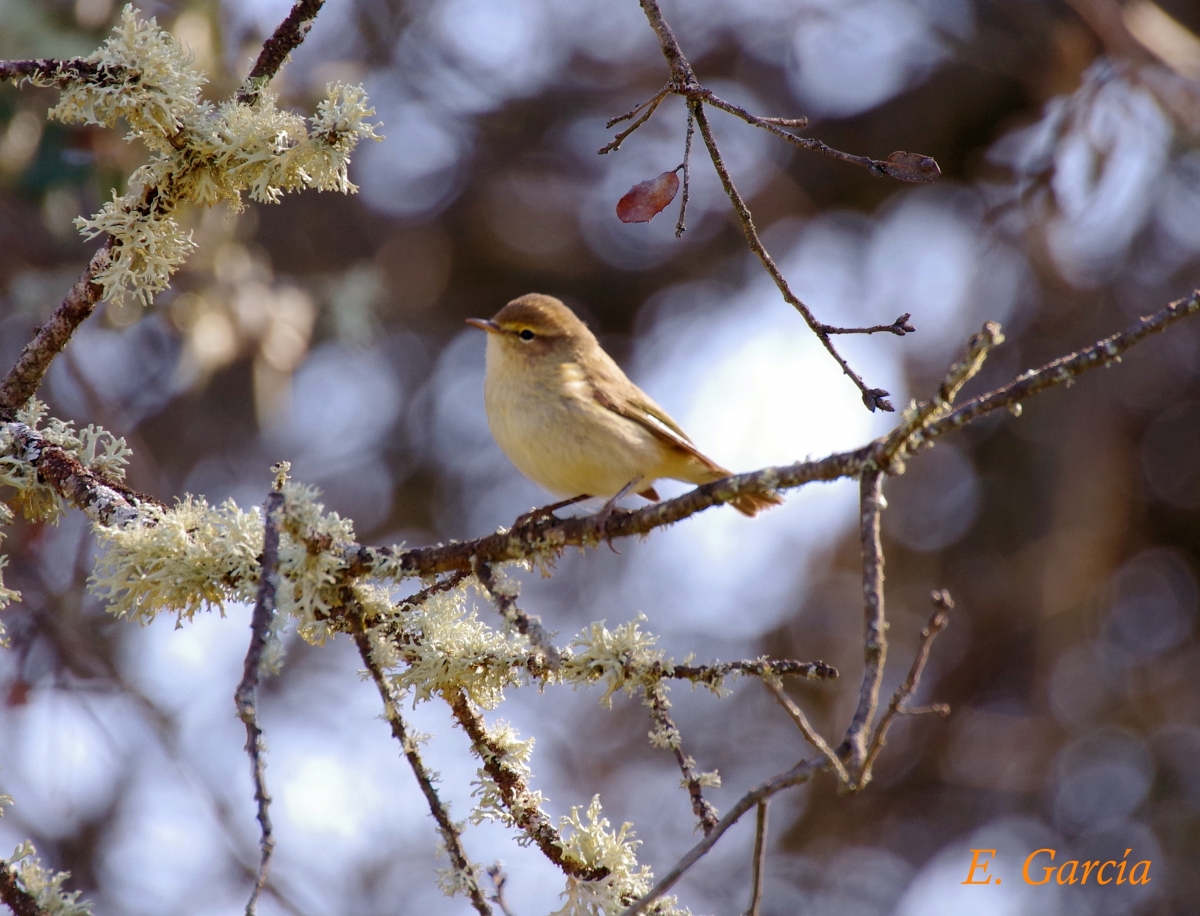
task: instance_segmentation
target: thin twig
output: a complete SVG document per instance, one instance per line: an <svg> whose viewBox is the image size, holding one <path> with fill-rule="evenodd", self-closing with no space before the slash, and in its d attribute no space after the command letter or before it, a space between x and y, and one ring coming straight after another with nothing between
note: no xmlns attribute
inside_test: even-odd
<svg viewBox="0 0 1200 916"><path fill-rule="evenodd" d="M862 579L864 618L864 669L858 705L839 751L850 755L849 768L856 774L860 773L866 754L866 741L875 715L887 654L886 626L883 587L884 561L880 537L880 517L884 503L882 491L883 472L864 468L860 481L860 531L863 571Z"/></svg>
<svg viewBox="0 0 1200 916"><path fill-rule="evenodd" d="M656 728L652 731L652 742L659 746L665 746L672 751L683 777L683 785L687 788L694 813L704 834L709 834L717 824L719 817L718 812L703 794L703 785L694 760L683 751L681 734L669 711L671 705L661 680L656 679L644 685L645 703L650 710Z"/></svg>
<svg viewBox="0 0 1200 916"><path fill-rule="evenodd" d="M0 419L12 420L16 410L33 397L52 361L63 348L79 325L91 315L103 292L102 287L94 279L110 264L113 242L110 237L94 254L87 267L53 315L36 333L33 338L24 348L16 363L0 383Z"/></svg>
<svg viewBox="0 0 1200 916"><path fill-rule="evenodd" d="M239 717L245 725L247 737L245 748L251 762L260 831L260 858L255 882L245 909L246 916L254 916L258 896L265 885L274 842L269 810L271 800L266 788L265 775L264 742L258 725L255 695L264 650L270 635L271 623L276 611L276 594L279 583L279 561L280 529L284 498L281 475L277 478L275 487L264 502L264 535L257 595L251 623L251 640L246 654L242 679L235 693L235 701Z"/></svg>
<svg viewBox="0 0 1200 916"><path fill-rule="evenodd" d="M695 124L695 116L692 102L687 105L688 114L685 141L685 148L683 161L681 166L683 173L680 211L675 230L675 237L680 238L686 230L686 214L690 191L690 160Z"/></svg>
<svg viewBox="0 0 1200 916"><path fill-rule="evenodd" d="M850 779L843 763L836 753L810 723L802 709L787 696L778 680L774 678L764 678L763 683L793 720L805 739L829 761L842 785L849 785Z"/></svg>
<svg viewBox="0 0 1200 916"><path fill-rule="evenodd" d="M895 691L887 709L881 717L858 775L855 788L860 791L871 779L874 762L885 745L887 733L897 715L929 713L947 715L950 710L946 704L936 704L926 707L909 707L905 705L919 685L934 639L949 623L949 611L953 609L954 603L948 591L939 589L930 595L936 609L926 626L922 631L919 646L905 681Z"/></svg>
<svg viewBox="0 0 1200 916"><path fill-rule="evenodd" d="M750 903L745 916L758 916L762 898L765 875L766 839L768 824L768 812L769 800L765 799L757 803L756 820L755 843L752 861L752 872L751 877L752 885Z"/></svg>
<svg viewBox="0 0 1200 916"><path fill-rule="evenodd" d="M253 104L258 98L266 84L274 77L292 52L302 44L325 0L297 0L287 16L264 43L256 61L236 97L240 104Z"/></svg>
<svg viewBox="0 0 1200 916"><path fill-rule="evenodd" d="M661 101L670 91L671 85L667 84L653 96L645 101L638 104L633 108L624 114L611 118L606 124L606 129L610 129L617 124L630 119L637 115L641 111L648 106Z"/></svg>
<svg viewBox="0 0 1200 916"><path fill-rule="evenodd" d="M486 593L491 599L506 622L527 638L542 657L540 662L531 661L530 672L536 676L546 676L559 668L562 663L562 655L537 616L529 614L516 605L517 589L515 582L498 583L491 565L483 560L473 564L475 576Z"/></svg>
<svg viewBox="0 0 1200 916"><path fill-rule="evenodd" d="M670 91L670 87L666 86L653 97L627 114L610 120L607 126L611 127L615 124L630 117L644 106L648 106L642 115L627 128L616 135L612 141L597 151L602 155L619 149L622 142L626 139L649 119Z"/></svg>
<svg viewBox="0 0 1200 916"><path fill-rule="evenodd" d="M888 391L868 388L859 375L853 371L831 342L829 331L791 289L786 279L765 248L754 225L751 212L733 182L714 137L702 106L698 105L694 109L696 123L725 192L731 201L741 223L749 246L759 259L786 301L798 311L825 348L860 390L865 404L871 410L893 411L893 407L887 399Z"/></svg>
<svg viewBox="0 0 1200 916"><path fill-rule="evenodd" d="M395 701L393 692L384 673L374 657L370 637L360 616L354 632L354 638L364 664L377 688L384 706L384 713L393 734L411 768L436 822L452 866L464 881L472 904L480 916L489 916L492 912L478 879L479 869L469 860L462 842L461 832L450 816L448 808L441 800L434 785L435 776L429 771L420 755L418 742L412 737ZM507 911L501 903L502 910Z"/></svg>
<svg viewBox="0 0 1200 916"><path fill-rule="evenodd" d="M827 334L858 334L867 335L884 332L891 333L897 336L904 336L910 333L915 333L916 329L909 322L911 316L908 312L898 317L892 324L857 328L850 328L822 325Z"/></svg>
<svg viewBox="0 0 1200 916"><path fill-rule="evenodd" d="M644 911L646 907L673 887L684 874L717 843L723 834L738 821L742 815L761 802L786 789L807 782L815 773L827 767L827 761L820 759L802 761L791 769L770 778L746 793L717 824L714 829L686 853L666 875L646 894L622 912L619 916L636 916Z"/></svg>

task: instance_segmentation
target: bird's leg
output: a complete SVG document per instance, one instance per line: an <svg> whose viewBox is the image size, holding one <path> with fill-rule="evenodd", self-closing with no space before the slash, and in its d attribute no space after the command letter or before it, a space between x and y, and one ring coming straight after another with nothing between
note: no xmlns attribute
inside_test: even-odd
<svg viewBox="0 0 1200 916"><path fill-rule="evenodd" d="M630 493L643 481L641 477L633 479L627 484L615 495L607 501L595 517L595 524L598 530L603 530L607 522L616 508L618 501ZM613 545L611 535L606 539L611 550L615 553L619 553Z"/></svg>
<svg viewBox="0 0 1200 916"><path fill-rule="evenodd" d="M514 527L518 527L528 523L553 518L553 513L557 510L591 498L589 494L583 494L554 503L543 507L534 509L520 516L514 523Z"/></svg>

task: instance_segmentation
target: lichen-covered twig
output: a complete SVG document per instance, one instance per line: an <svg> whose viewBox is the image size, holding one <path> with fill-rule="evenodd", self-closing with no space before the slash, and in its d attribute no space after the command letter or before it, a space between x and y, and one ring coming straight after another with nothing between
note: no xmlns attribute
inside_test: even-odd
<svg viewBox="0 0 1200 916"><path fill-rule="evenodd" d="M713 830L719 818L717 810L703 795L704 775L697 771L694 760L683 751L681 734L669 711L671 705L661 680L654 679L644 686L645 702L650 711L655 727L651 733L651 743L671 750L681 771L683 783L689 794L693 811L705 836Z"/></svg>
<svg viewBox="0 0 1200 916"><path fill-rule="evenodd" d="M364 664L377 688L384 706L384 713L393 734L411 768L436 822L452 866L463 883L474 908L482 916L490 916L492 911L479 883L479 869L469 860L462 842L461 831L451 818L447 807L441 800L434 785L434 776L426 767L420 755L417 740L410 734L382 669L375 660L369 636L360 619L353 635Z"/></svg>
<svg viewBox="0 0 1200 916"><path fill-rule="evenodd" d="M809 662L786 660L755 659L713 663L702 665L675 665L664 668L661 676L667 678L686 679L699 684L717 684L732 673L758 677L771 676L799 676L809 680L827 680L839 677L837 669L821 661Z"/></svg>
<svg viewBox="0 0 1200 916"><path fill-rule="evenodd" d="M276 612L276 595L280 580L279 563L280 532L284 501L282 472L277 479L275 487L264 502L264 535L257 595L251 623L251 638L244 662L243 676L235 694L236 711L245 725L247 737L245 749L250 759L260 833L260 858L255 881L245 909L246 916L254 916L258 895L265 885L271 856L275 845L269 811L271 799L266 789L264 747L261 730L258 725L255 696L265 647L270 636L272 620Z"/></svg>
<svg viewBox="0 0 1200 916"><path fill-rule="evenodd" d="M543 676L558 669L562 662L562 655L537 616L528 614L517 605L517 592L516 583L510 581L501 583L497 579L490 563L483 561L473 563L473 571L482 588L491 599L506 622L528 639L540 658L530 658L530 673L536 676Z"/></svg>
<svg viewBox="0 0 1200 916"><path fill-rule="evenodd" d="M26 891L20 884L15 870L5 862L0 862L0 901L8 906L15 916L54 916L49 911L39 906L37 900Z"/></svg>
<svg viewBox="0 0 1200 916"><path fill-rule="evenodd" d="M17 409L33 397L52 361L63 348L78 326L91 315L102 294L102 287L94 280L109 265L112 242L110 238L97 251L62 303L48 321L41 326L23 350L16 363L0 383L0 419L11 422Z"/></svg>
<svg viewBox="0 0 1200 916"><path fill-rule="evenodd" d="M325 0L297 0L289 13L265 42L242 88L237 95L237 101L244 104L252 104L257 99L263 88L277 73L292 52L302 44Z"/></svg>
<svg viewBox="0 0 1200 916"><path fill-rule="evenodd" d="M566 841L538 806L524 803L532 794L522 777L510 767L505 766L506 749L496 744L488 733L482 717L463 690L453 690L446 693L445 698L454 716L470 740L474 751L499 791L501 799L516 825L547 858L569 876L585 880L600 880L609 874L608 869L589 867L565 853Z"/></svg>
<svg viewBox="0 0 1200 916"><path fill-rule="evenodd" d="M950 710L946 704L935 704L918 710L905 705L919 685L934 639L949 622L949 611L953 609L954 603L948 591L939 590L932 593L931 598L935 606L935 612L922 632L918 649L906 678L895 692L887 708L876 727L861 767L857 775L855 789L860 790L871 781L874 762L885 745L888 731L896 716L920 712L947 715Z"/></svg>

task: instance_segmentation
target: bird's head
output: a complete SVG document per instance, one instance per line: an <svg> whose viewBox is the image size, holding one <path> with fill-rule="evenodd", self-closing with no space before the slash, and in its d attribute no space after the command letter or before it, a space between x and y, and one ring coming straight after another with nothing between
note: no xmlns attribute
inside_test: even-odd
<svg viewBox="0 0 1200 916"><path fill-rule="evenodd" d="M555 297L534 293L522 296L508 303L490 320L470 318L467 322L488 332L495 344L505 351L524 355L528 358L538 358L547 355L565 355L598 346L594 336L586 326L569 308Z"/></svg>

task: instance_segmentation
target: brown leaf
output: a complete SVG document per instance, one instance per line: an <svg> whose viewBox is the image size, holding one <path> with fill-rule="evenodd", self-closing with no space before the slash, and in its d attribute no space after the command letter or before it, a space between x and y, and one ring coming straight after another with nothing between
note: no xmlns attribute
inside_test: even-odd
<svg viewBox="0 0 1200 916"><path fill-rule="evenodd" d="M661 174L653 179L636 184L617 202L616 211L618 217L623 223L648 222L672 202L678 191L680 182L675 171L668 171Z"/></svg>
<svg viewBox="0 0 1200 916"><path fill-rule="evenodd" d="M897 151L890 154L887 159L884 168L885 172L892 177L903 181L914 182L931 182L937 179L941 174L940 169L933 157L926 156L922 154Z"/></svg>

